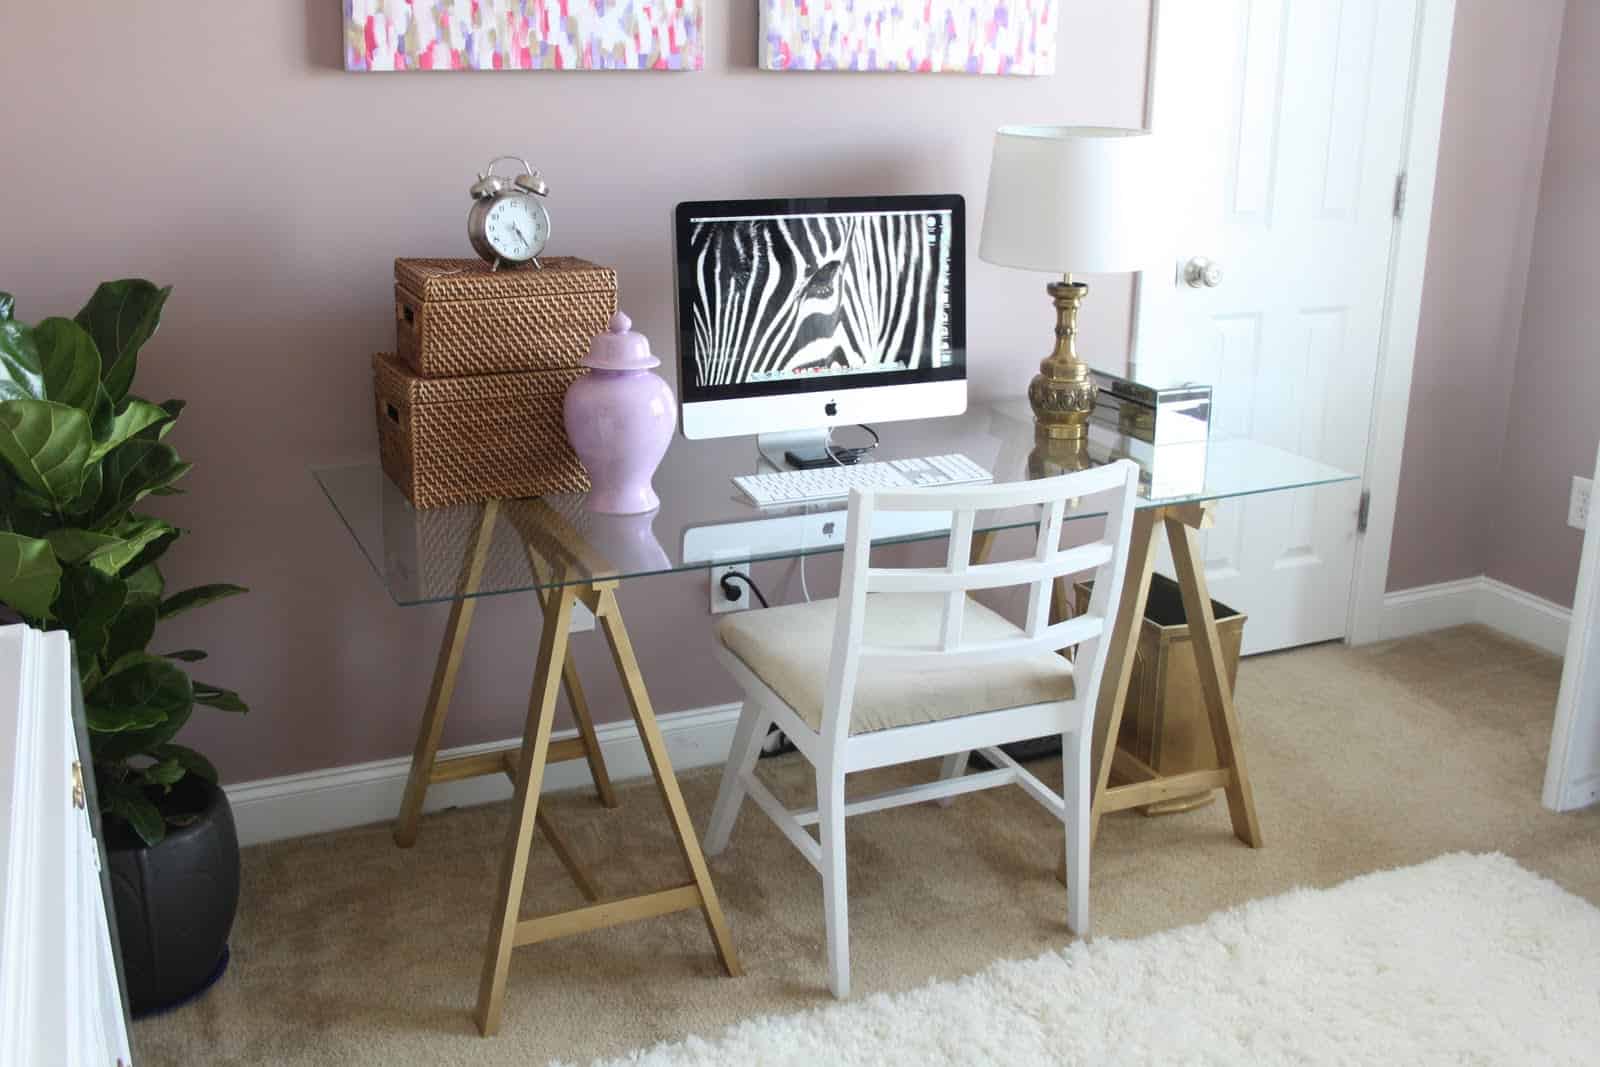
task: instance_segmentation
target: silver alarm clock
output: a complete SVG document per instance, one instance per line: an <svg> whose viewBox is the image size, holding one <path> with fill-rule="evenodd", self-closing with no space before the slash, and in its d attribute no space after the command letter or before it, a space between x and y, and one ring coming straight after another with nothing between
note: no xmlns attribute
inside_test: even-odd
<svg viewBox="0 0 1600 1067"><path fill-rule="evenodd" d="M470 194L474 202L468 217L468 236L475 251L496 270L503 265L541 267L538 257L548 242L550 231L550 220L543 202L549 188L540 174L521 157L503 156L492 160L471 187ZM520 163L524 172L509 178L495 174L495 166L506 161Z"/></svg>

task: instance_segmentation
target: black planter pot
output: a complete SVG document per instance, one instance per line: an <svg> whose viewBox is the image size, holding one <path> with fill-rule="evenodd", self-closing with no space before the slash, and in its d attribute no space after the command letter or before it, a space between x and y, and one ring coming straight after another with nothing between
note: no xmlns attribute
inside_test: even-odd
<svg viewBox="0 0 1600 1067"><path fill-rule="evenodd" d="M107 824L106 842L119 937L131 1012L136 1017L168 1008L202 991L221 973L239 896L239 850L232 811L222 789L189 774L163 799L166 810L193 815L193 821L181 826L169 825L165 839L149 848L124 824Z"/></svg>

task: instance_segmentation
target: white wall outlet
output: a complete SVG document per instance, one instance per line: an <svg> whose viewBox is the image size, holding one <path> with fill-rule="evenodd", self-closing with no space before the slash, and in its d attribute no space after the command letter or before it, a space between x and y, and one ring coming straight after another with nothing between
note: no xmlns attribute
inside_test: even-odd
<svg viewBox="0 0 1600 1067"><path fill-rule="evenodd" d="M1567 522L1570 527L1581 530L1585 529L1589 518L1593 484L1592 479L1574 476L1572 482Z"/></svg>
<svg viewBox="0 0 1600 1067"><path fill-rule="evenodd" d="M596 626L596 618L590 609L581 600L574 603L569 625L569 634L593 631Z"/></svg>
<svg viewBox="0 0 1600 1067"><path fill-rule="evenodd" d="M731 583L738 593L737 599L730 599L722 586L721 580L723 575L732 572L748 574L750 569L748 564L715 565L710 568L710 610L712 614L721 614L746 610L751 606L752 598L749 586L742 582Z"/></svg>

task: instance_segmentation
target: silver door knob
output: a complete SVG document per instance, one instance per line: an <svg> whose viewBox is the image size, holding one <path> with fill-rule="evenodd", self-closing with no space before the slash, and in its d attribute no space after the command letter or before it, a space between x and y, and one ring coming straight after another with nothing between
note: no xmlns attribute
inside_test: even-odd
<svg viewBox="0 0 1600 1067"><path fill-rule="evenodd" d="M1214 288L1222 284L1223 272L1219 264L1204 257L1193 257L1185 263L1182 272L1184 281L1191 287L1198 288L1203 287Z"/></svg>

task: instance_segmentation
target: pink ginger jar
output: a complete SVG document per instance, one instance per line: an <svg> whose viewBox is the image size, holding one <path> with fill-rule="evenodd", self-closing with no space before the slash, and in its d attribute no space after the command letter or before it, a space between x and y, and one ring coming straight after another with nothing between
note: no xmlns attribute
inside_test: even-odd
<svg viewBox="0 0 1600 1067"><path fill-rule="evenodd" d="M584 505L590 512L624 515L655 511L661 503L650 482L669 445L676 423L676 403L670 386L652 371L661 361L651 354L647 337L631 330L631 320L619 311L611 318L608 331L595 337L582 365L590 369L570 386L564 400L564 422L571 444L590 476L592 486Z"/></svg>

